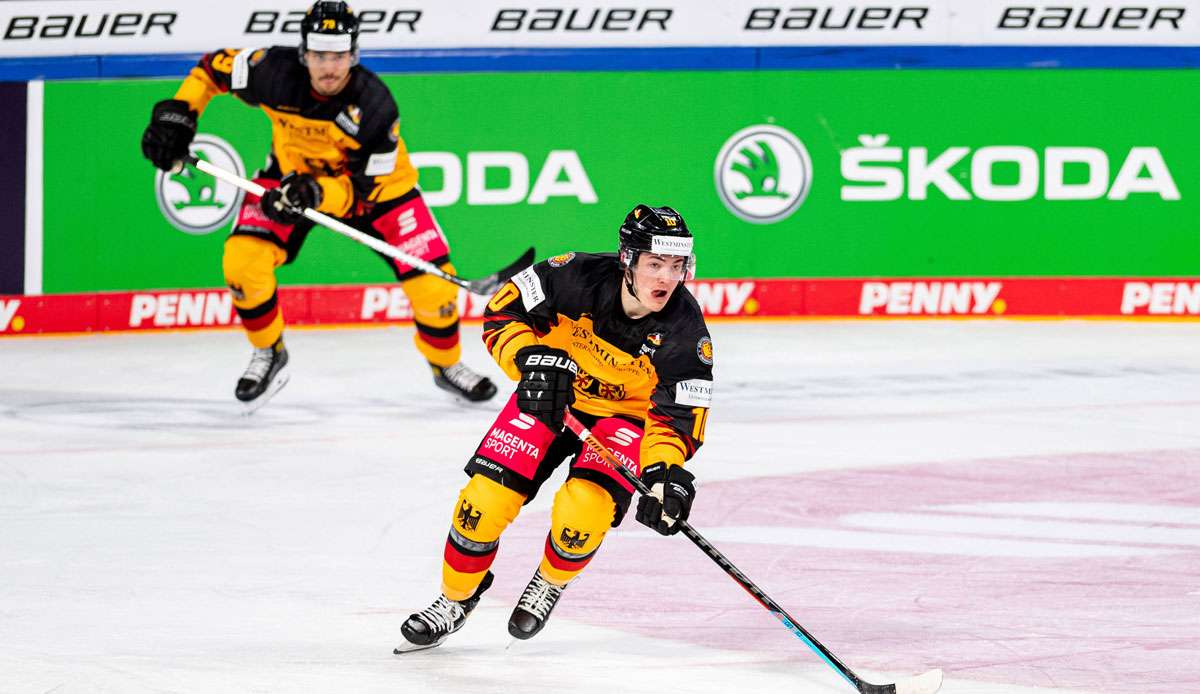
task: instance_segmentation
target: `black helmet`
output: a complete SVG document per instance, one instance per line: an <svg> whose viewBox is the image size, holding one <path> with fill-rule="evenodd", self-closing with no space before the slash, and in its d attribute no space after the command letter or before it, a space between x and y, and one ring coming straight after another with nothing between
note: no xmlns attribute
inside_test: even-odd
<svg viewBox="0 0 1200 694"><path fill-rule="evenodd" d="M686 258L685 280L694 277L695 259L693 251L693 236L681 215L671 207L654 207L638 204L626 217L619 230L619 259L625 270L626 284L632 294L636 296L632 283L632 268L636 265L638 256L642 253L670 256L682 256Z"/></svg>
<svg viewBox="0 0 1200 694"><path fill-rule="evenodd" d="M352 52L354 64L358 62L358 46L359 22L347 3L340 1L317 0L308 11L301 22L300 58L303 63L305 51Z"/></svg>

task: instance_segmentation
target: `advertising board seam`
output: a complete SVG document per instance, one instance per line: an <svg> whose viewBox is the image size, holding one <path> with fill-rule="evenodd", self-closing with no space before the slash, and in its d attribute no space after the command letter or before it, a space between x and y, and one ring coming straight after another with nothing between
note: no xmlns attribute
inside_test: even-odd
<svg viewBox="0 0 1200 694"><path fill-rule="evenodd" d="M25 224L24 289L25 295L41 295L43 288L43 266L44 244L43 226L44 170L43 136L44 130L44 81L35 80L28 83L27 89L26 156L25 182L26 186Z"/></svg>

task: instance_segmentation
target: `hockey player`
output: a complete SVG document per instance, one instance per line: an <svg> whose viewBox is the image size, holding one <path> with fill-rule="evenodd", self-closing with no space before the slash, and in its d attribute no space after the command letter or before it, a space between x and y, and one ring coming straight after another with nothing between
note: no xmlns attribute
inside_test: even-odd
<svg viewBox="0 0 1200 694"><path fill-rule="evenodd" d="M255 180L269 191L260 198L248 194L224 247L223 268L225 280L254 351L249 367L238 381L234 394L252 409L269 399L286 381L287 352L283 340L284 317L278 304L275 269L295 260L313 224L302 215L304 208L314 208L452 273L447 242L416 186L418 176L400 136L398 110L390 93L379 77L358 64L358 20L345 2L318 1L302 20L300 46L241 50L226 49L203 56L171 98L155 104L142 140L143 153L158 169L171 170L189 151L199 116L214 96L230 92L248 105L260 107L272 125L272 145L267 164ZM496 393L495 385L460 362L459 321L456 286L381 255L390 265L414 309L416 347L432 367L435 385L471 401L488 400Z"/></svg>
<svg viewBox="0 0 1200 694"><path fill-rule="evenodd" d="M517 275L491 298L485 317L484 341L495 360L519 384L465 468L470 479L456 501L444 554L440 597L429 607L411 615L400 628L405 641L396 654L436 646L461 627L493 580L491 569L502 533L562 461L574 457L567 479L554 496L549 530L540 564L509 617L508 630L516 638L527 639L540 632L563 591L595 555L607 531L622 522L634 489L562 425L567 407L648 485L654 494L639 498L636 520L667 536L679 530L676 521L687 518L695 495L693 475L682 467L703 442L712 391L712 345L699 305L682 284L694 270L693 237L681 216L669 207L636 206L619 227L619 254L569 253L541 262Z"/></svg>

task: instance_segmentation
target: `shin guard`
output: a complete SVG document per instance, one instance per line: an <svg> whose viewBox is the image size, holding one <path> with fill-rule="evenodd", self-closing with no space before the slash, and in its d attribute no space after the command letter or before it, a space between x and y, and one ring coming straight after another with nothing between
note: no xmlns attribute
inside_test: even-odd
<svg viewBox="0 0 1200 694"><path fill-rule="evenodd" d="M570 477L555 495L552 511L552 526L544 548L544 554L539 570L548 581L560 585L566 585L592 560L613 520L616 506L610 494L595 482Z"/></svg>
<svg viewBox="0 0 1200 694"><path fill-rule="evenodd" d="M450 600L462 601L473 595L495 558L501 534L519 513L525 497L481 475L475 475L461 491L457 501L444 553L442 591Z"/></svg>
<svg viewBox="0 0 1200 694"><path fill-rule="evenodd" d="M284 263L287 256L286 251L270 241L246 235L232 235L225 242L222 262L225 281L233 297L233 304L252 345L259 349L271 346L277 341L283 330L284 325L283 316L278 303L275 269Z"/></svg>
<svg viewBox="0 0 1200 694"><path fill-rule="evenodd" d="M461 355L459 332L458 287L432 275L421 274L403 281L401 285L411 304L416 328L414 339L416 348L431 364L445 368L458 362ZM452 274L456 271L448 261L439 267Z"/></svg>

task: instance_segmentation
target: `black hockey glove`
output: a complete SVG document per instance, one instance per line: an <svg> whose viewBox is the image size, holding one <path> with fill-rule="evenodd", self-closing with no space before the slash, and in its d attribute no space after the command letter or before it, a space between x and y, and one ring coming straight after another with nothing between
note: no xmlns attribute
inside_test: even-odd
<svg viewBox="0 0 1200 694"><path fill-rule="evenodd" d="M263 212L269 219L282 224L295 224L303 218L304 208L317 208L322 200L322 190L315 178L308 174L298 174L293 172L283 177L280 186L266 192L260 200L260 206Z"/></svg>
<svg viewBox="0 0 1200 694"><path fill-rule="evenodd" d="M168 99L156 103L153 108L150 122L143 134L141 144L143 155L159 169L169 171L189 153L189 146L195 134L198 114L184 100Z"/></svg>
<svg viewBox="0 0 1200 694"><path fill-rule="evenodd" d="M674 535L680 528L675 520L687 520L695 496L694 475L679 465L669 466L662 462L658 462L646 467L641 474L641 480L651 489L651 494L639 497L636 520L663 535Z"/></svg>
<svg viewBox="0 0 1200 694"><path fill-rule="evenodd" d="M578 373L578 366L565 351L541 345L535 345L523 348L517 352L515 362L522 375L517 387L517 405L520 411L540 420L556 433L563 430L565 408L574 402L573 380Z"/></svg>

